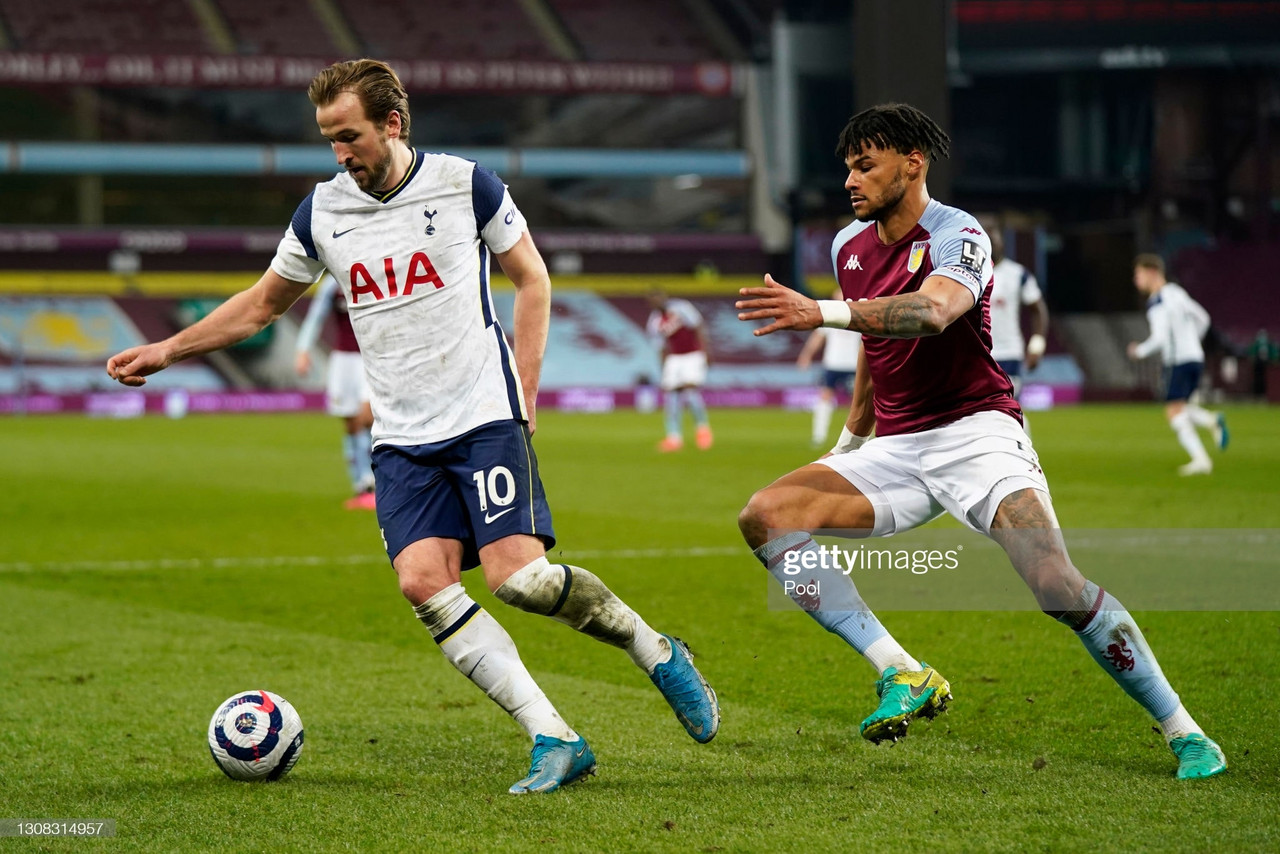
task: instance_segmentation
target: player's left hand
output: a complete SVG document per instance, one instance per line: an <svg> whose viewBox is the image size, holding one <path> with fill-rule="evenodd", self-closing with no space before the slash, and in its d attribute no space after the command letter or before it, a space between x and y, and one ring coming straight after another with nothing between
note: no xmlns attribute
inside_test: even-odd
<svg viewBox="0 0 1280 854"><path fill-rule="evenodd" d="M775 281L771 275L766 274L764 278L765 287L740 289L740 296L748 298L735 301L735 308L740 310L737 319L745 321L763 319L772 320L769 324L753 331L755 337L786 329L795 330L810 330L821 326L823 321L821 312L816 301Z"/></svg>
<svg viewBox="0 0 1280 854"><path fill-rule="evenodd" d="M1135 342L1131 342L1127 345L1127 349L1126 351L1129 359L1133 360L1137 359L1138 344Z"/></svg>

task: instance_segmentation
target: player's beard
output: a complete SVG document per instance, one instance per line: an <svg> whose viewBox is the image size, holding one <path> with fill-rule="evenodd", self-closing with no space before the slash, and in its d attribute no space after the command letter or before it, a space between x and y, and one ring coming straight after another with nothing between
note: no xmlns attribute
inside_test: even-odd
<svg viewBox="0 0 1280 854"><path fill-rule="evenodd" d="M360 189L366 192L379 192L387 188L382 186L386 181L391 170L393 158L391 146L387 144L383 156L372 166L367 166L362 170L351 175Z"/></svg>
<svg viewBox="0 0 1280 854"><path fill-rule="evenodd" d="M867 211L861 215L855 214L857 220L861 222L881 221L894 211L904 197L907 189L904 177L900 172L888 186L880 196L878 205L874 207L869 206Z"/></svg>

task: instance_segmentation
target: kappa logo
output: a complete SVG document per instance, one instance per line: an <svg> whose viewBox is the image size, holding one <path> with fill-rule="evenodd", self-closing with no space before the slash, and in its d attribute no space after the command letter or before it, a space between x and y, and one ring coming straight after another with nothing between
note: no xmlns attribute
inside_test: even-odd
<svg viewBox="0 0 1280 854"><path fill-rule="evenodd" d="M976 235L980 235L982 233L980 230L970 227L966 227L961 229L961 233L967 233Z"/></svg>
<svg viewBox="0 0 1280 854"><path fill-rule="evenodd" d="M427 219L428 223L425 229L425 234L428 236L432 236L435 232L436 229L432 223L433 218L438 211L434 210L424 209L424 215Z"/></svg>
<svg viewBox="0 0 1280 854"><path fill-rule="evenodd" d="M844 270L864 270L857 255L851 255L844 266Z"/></svg>

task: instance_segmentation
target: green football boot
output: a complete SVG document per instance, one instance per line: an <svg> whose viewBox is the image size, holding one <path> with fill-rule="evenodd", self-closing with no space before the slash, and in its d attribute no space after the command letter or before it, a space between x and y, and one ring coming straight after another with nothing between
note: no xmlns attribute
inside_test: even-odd
<svg viewBox="0 0 1280 854"><path fill-rule="evenodd" d="M1201 733L1193 733L1188 735L1175 738L1170 741L1170 747L1178 758L1179 764L1176 775L1178 779L1195 779L1212 777L1225 772L1228 766L1224 754L1218 745Z"/></svg>
<svg viewBox="0 0 1280 854"><path fill-rule="evenodd" d="M949 683L934 669L922 662L923 671L899 671L893 667L888 668L876 683L876 691L880 701L878 708L861 723L861 733L864 738L876 744L886 739L895 742L907 735L907 727L911 720L919 717L930 718L945 710L952 697Z"/></svg>

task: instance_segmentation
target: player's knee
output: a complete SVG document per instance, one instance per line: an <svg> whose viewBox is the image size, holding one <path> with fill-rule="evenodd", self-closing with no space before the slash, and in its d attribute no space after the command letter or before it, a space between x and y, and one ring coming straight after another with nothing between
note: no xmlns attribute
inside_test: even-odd
<svg viewBox="0 0 1280 854"><path fill-rule="evenodd" d="M755 493L738 515L739 528L744 538L754 550L769 540L768 533L770 529L784 527L784 507L770 489L766 488Z"/></svg>
<svg viewBox="0 0 1280 854"><path fill-rule="evenodd" d="M428 600L442 590L459 579L446 571L436 571L411 564L404 564L395 566L401 593L414 607Z"/></svg>
<svg viewBox="0 0 1280 854"><path fill-rule="evenodd" d="M402 595L415 607L429 600L438 590L432 588L425 578L411 573L400 572L399 577L399 585Z"/></svg>

